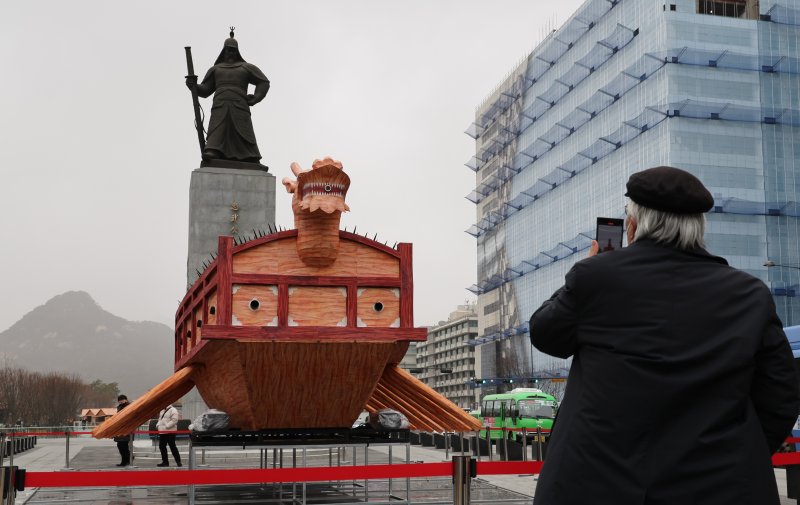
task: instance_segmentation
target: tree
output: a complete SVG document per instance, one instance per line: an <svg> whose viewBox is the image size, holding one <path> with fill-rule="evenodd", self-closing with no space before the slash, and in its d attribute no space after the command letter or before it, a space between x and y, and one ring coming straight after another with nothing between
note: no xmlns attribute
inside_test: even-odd
<svg viewBox="0 0 800 505"><path fill-rule="evenodd" d="M119 387L117 382L106 383L98 379L87 385L84 395L84 407L108 407L114 405L120 392Z"/></svg>
<svg viewBox="0 0 800 505"><path fill-rule="evenodd" d="M57 372L43 373L30 371L4 363L0 370L0 423L11 425L18 423L29 425L58 426L68 423L75 419L87 393L92 387L84 383L77 375Z"/></svg>

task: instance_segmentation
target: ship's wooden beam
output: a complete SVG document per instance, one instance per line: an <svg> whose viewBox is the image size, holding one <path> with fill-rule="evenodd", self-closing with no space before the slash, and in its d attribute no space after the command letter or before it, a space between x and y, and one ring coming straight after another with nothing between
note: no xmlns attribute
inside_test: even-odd
<svg viewBox="0 0 800 505"><path fill-rule="evenodd" d="M246 341L317 341L321 342L338 341L425 341L427 337L427 328L387 328L365 327L322 327L318 326L274 327L235 326L219 325L208 325L203 327L202 340L211 340L222 339Z"/></svg>
<svg viewBox="0 0 800 505"><path fill-rule="evenodd" d="M329 286L347 286L352 284L361 287L401 287L401 278L394 276L370 276L364 277L342 276L301 276L233 273L232 276L232 284L250 284L273 285L288 284L293 286L298 285Z"/></svg>

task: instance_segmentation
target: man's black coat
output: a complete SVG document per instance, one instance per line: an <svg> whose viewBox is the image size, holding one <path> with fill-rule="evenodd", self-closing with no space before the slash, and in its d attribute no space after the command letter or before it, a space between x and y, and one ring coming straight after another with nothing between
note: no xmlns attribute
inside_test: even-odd
<svg viewBox="0 0 800 505"><path fill-rule="evenodd" d="M798 382L791 351L768 289L760 280L728 266L726 261L702 250L682 251L650 241L636 241L632 246L579 261L567 274L565 284L530 319L531 342L538 350L562 358L573 356L567 388L549 444L546 461L535 492L535 505L609 504L686 505L764 505L779 503L770 456L789 433L800 408Z"/></svg>

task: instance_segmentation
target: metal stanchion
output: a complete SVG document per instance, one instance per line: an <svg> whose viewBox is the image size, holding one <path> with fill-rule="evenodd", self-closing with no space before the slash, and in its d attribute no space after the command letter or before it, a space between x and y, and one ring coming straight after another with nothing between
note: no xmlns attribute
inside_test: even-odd
<svg viewBox="0 0 800 505"><path fill-rule="evenodd" d="M452 460L453 466L453 505L470 505L470 491L471 479L474 475L475 464L470 456L453 456Z"/></svg>
<svg viewBox="0 0 800 505"><path fill-rule="evenodd" d="M542 461L543 459L542 442L542 434L541 427L537 427L537 456L536 460L538 461Z"/></svg>
<svg viewBox="0 0 800 505"><path fill-rule="evenodd" d="M508 437L508 433L505 426L504 427L503 425L501 435L502 433L503 445L504 451L503 460L508 461L509 461L508 448L508 443L507 445Z"/></svg>
<svg viewBox="0 0 800 505"><path fill-rule="evenodd" d="M411 483L410 477L406 477L406 505L410 505L410 481ZM411 442L407 441L405 446L406 450L406 454L405 463L408 464L410 463L410 443Z"/></svg>
<svg viewBox="0 0 800 505"><path fill-rule="evenodd" d="M0 467L0 478L7 484L3 492L6 496L3 497L1 493L0 496L4 505L13 505L15 500L15 483L13 467ZM13 453L13 447L11 452Z"/></svg>
<svg viewBox="0 0 800 505"><path fill-rule="evenodd" d="M70 468L69 447L70 435L69 431L65 431L65 468Z"/></svg>
<svg viewBox="0 0 800 505"><path fill-rule="evenodd" d="M366 478L364 481L364 488L365 502L368 503L369 501L369 486L368 481ZM368 445L364 445L364 464L365 466L369 464L368 459Z"/></svg>
<svg viewBox="0 0 800 505"><path fill-rule="evenodd" d="M523 461L527 461L527 434L526 429L524 426L522 429L522 441L523 445L522 452Z"/></svg>
<svg viewBox="0 0 800 505"><path fill-rule="evenodd" d="M15 430L11 428L10 435L10 440L9 461L9 465L7 466L13 466L15 447Z"/></svg>
<svg viewBox="0 0 800 505"><path fill-rule="evenodd" d="M6 474L10 469L10 467L5 467L0 465L0 503L5 505L8 499L4 495L6 494L6 490L5 485L6 477L5 479Z"/></svg>
<svg viewBox="0 0 800 505"><path fill-rule="evenodd" d="M195 450L192 442L192 438L190 434L189 441L188 466L190 471L195 469ZM195 505L195 485L189 485L188 488L189 501L189 505Z"/></svg>
<svg viewBox="0 0 800 505"><path fill-rule="evenodd" d="M491 437L491 432L489 427L487 427L486 430L486 436L488 449L489 461L493 460L492 444Z"/></svg>
<svg viewBox="0 0 800 505"><path fill-rule="evenodd" d="M292 447L292 468L295 469L297 468L296 463L297 465L297 460L296 447ZM296 501L296 495L297 483L293 481L292 486L292 502Z"/></svg>
<svg viewBox="0 0 800 505"><path fill-rule="evenodd" d="M302 505L306 505L307 497L307 482L304 481L302 484ZM302 447L302 460L303 468L307 468L307 451L306 447Z"/></svg>
<svg viewBox="0 0 800 505"><path fill-rule="evenodd" d="M393 484L393 479L389 478L388 489L389 500L391 500ZM393 462L392 459L392 447L391 442L388 447L388 452L389 462L390 466Z"/></svg>

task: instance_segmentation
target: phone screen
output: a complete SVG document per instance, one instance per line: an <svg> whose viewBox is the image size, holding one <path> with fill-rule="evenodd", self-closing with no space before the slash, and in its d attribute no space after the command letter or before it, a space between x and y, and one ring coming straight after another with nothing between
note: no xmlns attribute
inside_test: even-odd
<svg viewBox="0 0 800 505"><path fill-rule="evenodd" d="M598 243L600 253L612 250L617 250L622 248L623 225L623 219L597 217L597 224L596 239Z"/></svg>

